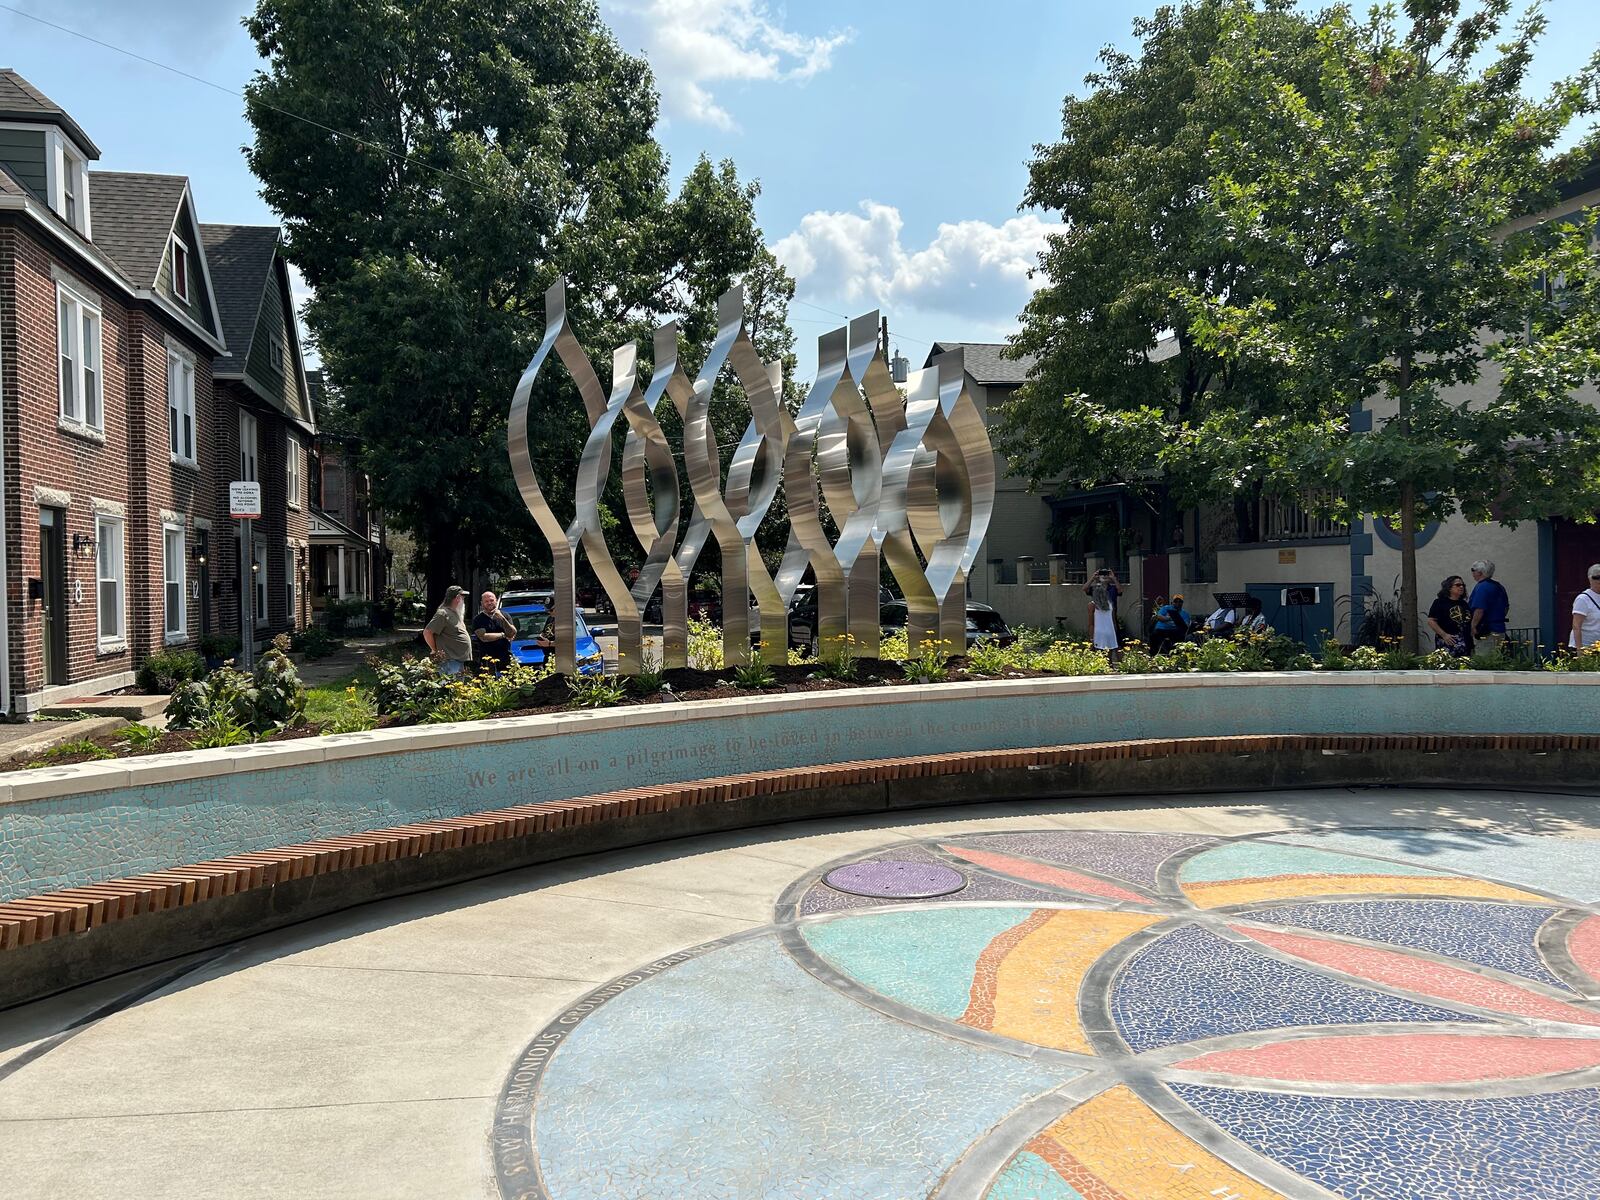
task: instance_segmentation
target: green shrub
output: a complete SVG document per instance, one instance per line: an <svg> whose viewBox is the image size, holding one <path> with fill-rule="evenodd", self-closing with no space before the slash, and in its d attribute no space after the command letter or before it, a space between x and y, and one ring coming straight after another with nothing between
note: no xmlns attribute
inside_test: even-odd
<svg viewBox="0 0 1600 1200"><path fill-rule="evenodd" d="M136 681L141 691L151 694L169 694L183 684L198 679L205 674L205 661L199 653L189 650L163 650L150 655L138 668Z"/></svg>
<svg viewBox="0 0 1600 1200"><path fill-rule="evenodd" d="M1600 642L1575 651L1565 650L1553 656L1543 664L1545 670L1557 672L1585 672L1600 671Z"/></svg>
<svg viewBox="0 0 1600 1200"><path fill-rule="evenodd" d="M437 665L432 659L407 656L391 663L375 657L368 660L375 677L373 696L378 714L414 721L423 719L451 697L452 680L441 675Z"/></svg>
<svg viewBox="0 0 1600 1200"><path fill-rule="evenodd" d="M372 603L359 597L343 600L328 600L323 612L325 625L330 632L336 634L345 632L353 628L368 627L372 621Z"/></svg>
<svg viewBox="0 0 1600 1200"><path fill-rule="evenodd" d="M691 668L703 671L716 671L724 668L723 632L720 627L702 618L689 616L687 627L687 645L688 663Z"/></svg>
<svg viewBox="0 0 1600 1200"><path fill-rule="evenodd" d="M999 676L1011 665L1013 656L1004 648L991 641L976 643L967 653L967 665L970 673L987 676Z"/></svg>
<svg viewBox="0 0 1600 1200"><path fill-rule="evenodd" d="M55 765L70 757L82 757L92 760L112 759L116 757L114 752L88 739L79 739L59 744L41 752L38 758L30 761L26 764L29 768Z"/></svg>
<svg viewBox="0 0 1600 1200"><path fill-rule="evenodd" d="M230 667L219 668L200 680L184 684L175 692L166 712L172 727L191 730L220 729L224 734L235 725L249 736L265 734L297 723L304 715L307 694L295 668L284 651L288 640L280 635L258 661L252 674Z"/></svg>
<svg viewBox="0 0 1600 1200"><path fill-rule="evenodd" d="M948 678L949 644L942 640L926 642L915 654L903 659L904 678L909 682L923 684L943 682Z"/></svg>
<svg viewBox="0 0 1600 1200"><path fill-rule="evenodd" d="M628 678L627 687L636 695L646 697L658 694L664 683L664 674L661 656L646 652L643 657L642 667L638 674Z"/></svg>
<svg viewBox="0 0 1600 1200"><path fill-rule="evenodd" d="M1025 651L1017 657L1024 666L1037 670L1072 676L1109 674L1113 671L1107 653L1086 642L1063 641L1055 641L1041 653L1029 660Z"/></svg>
<svg viewBox="0 0 1600 1200"><path fill-rule="evenodd" d="M290 649L297 653L303 653L308 659L319 659L327 657L342 648L343 642L333 636L325 626L313 625L295 632L290 637Z"/></svg>
<svg viewBox="0 0 1600 1200"><path fill-rule="evenodd" d="M566 707L577 709L610 707L621 703L626 699L627 689L622 677L600 675L592 676L580 675L568 678L569 697Z"/></svg>
<svg viewBox="0 0 1600 1200"><path fill-rule="evenodd" d="M835 639L829 639L828 644L820 648L818 660L818 674L825 678L842 682L853 682L859 677L859 660L853 655L855 638L847 633Z"/></svg>
<svg viewBox="0 0 1600 1200"><path fill-rule="evenodd" d="M163 731L152 726L136 723L127 726L119 731L123 744L135 752L147 749L160 740L163 735Z"/></svg>
<svg viewBox="0 0 1600 1200"><path fill-rule="evenodd" d="M235 636L212 633L203 635L200 640L200 652L208 660L218 660L225 661L234 657L239 651L241 647L240 639Z"/></svg>
<svg viewBox="0 0 1600 1200"><path fill-rule="evenodd" d="M911 657L908 630L903 627L881 637L879 652L879 660L905 662Z"/></svg>
<svg viewBox="0 0 1600 1200"><path fill-rule="evenodd" d="M735 668L733 674L734 683L741 689L759 689L773 686L776 682L776 678L770 666L761 660L757 659Z"/></svg>

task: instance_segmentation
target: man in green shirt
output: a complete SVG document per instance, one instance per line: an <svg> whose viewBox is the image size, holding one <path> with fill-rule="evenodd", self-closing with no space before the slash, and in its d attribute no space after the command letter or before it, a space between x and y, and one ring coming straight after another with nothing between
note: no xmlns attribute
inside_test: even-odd
<svg viewBox="0 0 1600 1200"><path fill-rule="evenodd" d="M464 589L457 584L447 588L443 602L423 630L423 636L443 675L452 676L461 674L472 660L471 638L464 616Z"/></svg>

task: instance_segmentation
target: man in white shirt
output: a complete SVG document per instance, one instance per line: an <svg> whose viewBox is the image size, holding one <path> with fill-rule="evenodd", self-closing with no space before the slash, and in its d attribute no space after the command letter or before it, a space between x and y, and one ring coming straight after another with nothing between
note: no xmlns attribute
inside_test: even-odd
<svg viewBox="0 0 1600 1200"><path fill-rule="evenodd" d="M1572 628L1569 646L1573 649L1583 649L1600 643L1600 562L1588 568L1588 589L1578 594L1574 601L1572 611Z"/></svg>
<svg viewBox="0 0 1600 1200"><path fill-rule="evenodd" d="M1227 637L1233 634L1237 621L1237 614L1234 608L1226 606L1219 606L1206 620L1205 627L1209 635Z"/></svg>

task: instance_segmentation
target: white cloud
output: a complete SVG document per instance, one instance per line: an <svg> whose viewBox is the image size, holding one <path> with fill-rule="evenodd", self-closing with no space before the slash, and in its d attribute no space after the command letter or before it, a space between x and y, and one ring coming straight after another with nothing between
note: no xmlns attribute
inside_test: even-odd
<svg viewBox="0 0 1600 1200"><path fill-rule="evenodd" d="M625 47L641 49L652 66L666 117L684 119L730 130L736 125L730 113L717 100L712 85L725 82L784 82L808 80L831 66L832 54L854 36L849 29L811 36L787 29L761 0L602 0L602 10Z"/></svg>
<svg viewBox="0 0 1600 1200"><path fill-rule="evenodd" d="M887 310L903 307L985 321L1011 321L1043 279L1028 279L1049 234L1060 228L1030 213L995 225L977 219L941 224L926 247L907 247L902 240L903 222L899 209L867 199L856 212L813 211L802 218L797 229L773 245L773 251L795 278L802 295L830 297L847 304L874 304Z"/></svg>

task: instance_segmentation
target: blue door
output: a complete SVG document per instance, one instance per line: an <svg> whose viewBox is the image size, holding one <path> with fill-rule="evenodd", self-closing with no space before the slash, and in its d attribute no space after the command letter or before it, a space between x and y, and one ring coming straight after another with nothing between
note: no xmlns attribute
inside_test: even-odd
<svg viewBox="0 0 1600 1200"><path fill-rule="evenodd" d="M1249 584L1246 589L1248 594L1261 601L1266 619L1276 632L1302 644L1312 653L1319 653L1324 633L1334 628L1334 588L1330 582L1317 583L1275 584ZM1316 603L1287 605L1282 602L1289 587L1304 592L1315 588Z"/></svg>

